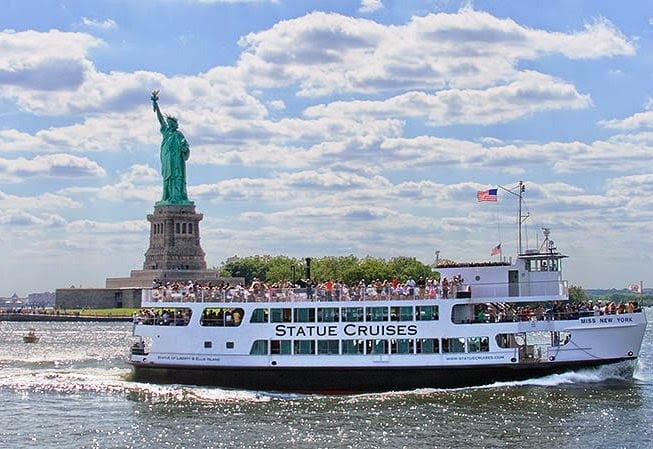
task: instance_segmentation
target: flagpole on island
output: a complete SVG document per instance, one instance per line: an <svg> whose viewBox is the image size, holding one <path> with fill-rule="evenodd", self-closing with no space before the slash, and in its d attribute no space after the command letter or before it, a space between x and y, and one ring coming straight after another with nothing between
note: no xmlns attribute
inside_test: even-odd
<svg viewBox="0 0 653 449"><path fill-rule="evenodd" d="M518 197L519 201L518 208L518 218L517 222L518 226L518 240L517 244L518 248L518 255L522 255L522 224L529 216L529 212L525 215L522 214L522 195L525 190L525 186L523 181L519 181L517 188L518 193L514 193L513 189L509 189L500 185L498 187L507 192Z"/></svg>

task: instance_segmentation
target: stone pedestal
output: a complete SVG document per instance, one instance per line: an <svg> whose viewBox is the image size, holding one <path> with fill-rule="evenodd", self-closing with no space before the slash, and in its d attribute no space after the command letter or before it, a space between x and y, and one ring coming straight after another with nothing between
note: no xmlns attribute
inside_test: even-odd
<svg viewBox="0 0 653 449"><path fill-rule="evenodd" d="M199 223L204 215L195 212L195 205L161 205L157 204L154 208L154 213L147 216L147 220L151 223L150 238L150 244L145 256L145 260L142 270L206 270L205 254L200 245L200 230Z"/></svg>
<svg viewBox="0 0 653 449"><path fill-rule="evenodd" d="M204 215L195 212L195 204L174 205L157 203L154 208L154 213L146 216L151 225L150 232L150 245L145 254L145 261L143 265L143 270L132 270L129 278L106 278L106 288L119 292L123 289L141 289L150 288L154 279L164 283L196 281L205 284L209 282L218 285L223 282L237 285L244 282L244 278L230 278L220 277L216 270L207 270L205 254L200 245L200 230L199 223Z"/></svg>

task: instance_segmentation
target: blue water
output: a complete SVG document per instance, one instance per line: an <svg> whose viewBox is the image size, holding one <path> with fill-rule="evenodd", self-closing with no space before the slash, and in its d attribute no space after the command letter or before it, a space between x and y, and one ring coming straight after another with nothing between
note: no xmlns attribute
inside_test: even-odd
<svg viewBox="0 0 653 449"><path fill-rule="evenodd" d="M432 390L337 397L289 395L195 387L136 383L129 380L130 369L124 362L131 340L131 325L124 323L26 323L0 322L0 446L4 448L42 447L75 448L285 448L462 448L653 448L653 309L648 308L649 325L634 378L624 378L618 366L551 376L525 382L503 383L486 387L454 390ZM34 326L43 337L38 344L24 344L21 336Z"/></svg>

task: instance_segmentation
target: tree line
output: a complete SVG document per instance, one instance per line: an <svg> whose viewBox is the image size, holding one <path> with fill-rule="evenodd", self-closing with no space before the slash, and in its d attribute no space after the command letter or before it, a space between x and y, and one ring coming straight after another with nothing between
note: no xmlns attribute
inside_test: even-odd
<svg viewBox="0 0 653 449"><path fill-rule="evenodd" d="M363 280L369 282L376 279L389 280L396 278L398 282L405 283L408 279L439 278L439 274L432 271L432 266L423 263L412 257L395 257L388 260L369 256L360 258L353 255L343 256L328 256L320 258L300 259L285 256L255 255L246 257L232 256L215 269L224 277L243 277L248 286L255 278L266 283L289 281L296 282L309 279L320 283L328 280L344 282L348 285L354 285ZM642 305L653 305L653 294L638 294L627 292L619 292L602 295L589 295L582 287L573 285L569 289L569 296L572 302L579 303L585 301L622 302L637 301ZM440 259L443 264L453 263L453 261Z"/></svg>
<svg viewBox="0 0 653 449"><path fill-rule="evenodd" d="M636 301L643 306L649 306L653 305L653 294L646 293L642 294L630 292L615 292L602 295L597 295L589 294L581 287L572 285L569 289L569 297L572 302L577 303L591 301L595 302L600 301L604 303L614 302L615 303L626 303L630 301Z"/></svg>
<svg viewBox="0 0 653 449"><path fill-rule="evenodd" d="M243 277L246 284L250 284L255 278L267 283L305 280L309 278L314 281L321 282L328 280L344 282L348 285L356 284L363 279L368 282L376 279L389 280L396 278L401 284L411 278L415 280L421 277L434 277L431 266L410 257L396 257L388 260L368 256L363 258L359 258L353 255L343 256L331 256L316 258L297 259L285 256L256 255L244 257L232 256L220 265L219 270L220 276L229 277Z"/></svg>

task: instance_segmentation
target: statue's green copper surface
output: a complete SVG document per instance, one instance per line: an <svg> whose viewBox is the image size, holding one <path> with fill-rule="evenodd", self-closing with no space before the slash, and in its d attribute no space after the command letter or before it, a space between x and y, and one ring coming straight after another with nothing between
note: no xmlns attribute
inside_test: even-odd
<svg viewBox="0 0 653 449"><path fill-rule="evenodd" d="M160 124L160 130L163 136L160 150L161 168L161 172L163 180L163 188L162 199L155 204L158 205L190 205L194 203L188 199L186 188L186 175L185 162L189 159L190 150L189 145L183 134L178 129L178 123L175 117L168 116L164 118L158 106L158 95L159 91L153 91L151 97L153 104L153 108Z"/></svg>

